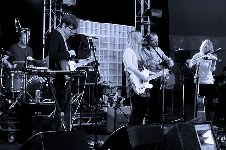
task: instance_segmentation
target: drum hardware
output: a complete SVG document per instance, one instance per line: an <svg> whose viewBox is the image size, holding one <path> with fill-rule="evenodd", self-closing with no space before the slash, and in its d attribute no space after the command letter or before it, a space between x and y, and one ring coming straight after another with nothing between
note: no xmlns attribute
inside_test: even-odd
<svg viewBox="0 0 226 150"><path fill-rule="evenodd" d="M80 83L80 78L85 76L86 78L86 71L82 70L76 71L69 71L55 70L57 71L48 70L41 72L34 70L32 70L28 69L26 73L28 75L37 75L45 77L47 77L47 83L46 81L48 87L51 91L53 98L53 99L55 102L55 109L48 117L54 116L55 112L57 111L61 112L60 109L60 108L56 100L56 94L52 81L52 77L56 76L57 75L66 75L70 76L70 80L67 81L67 97L70 93L70 97L69 97L65 99L69 99L70 115L70 131L72 127L72 120L71 105L76 102L81 101L84 92L77 91L80 93L75 93L74 96L71 92L71 82L74 77L76 77L79 79L78 86L81 85L86 85L82 83ZM63 130L66 130L66 126L64 118L65 114L64 113L60 113L59 116L61 121L61 125ZM36 94L39 94L39 90L38 93ZM43 101L44 103L44 100Z"/></svg>
<svg viewBox="0 0 226 150"><path fill-rule="evenodd" d="M29 101L34 101L31 95L29 95L31 94L27 92L27 88L26 83L27 79L27 75L23 73L22 75L24 76L22 77L24 82L23 81L23 86L22 90L16 98L14 103L9 107L9 111L10 110L15 107L16 103L17 104L21 105L21 103L19 102L21 98L23 98L22 102L26 103L27 102L26 99L26 95L29 96Z"/></svg>

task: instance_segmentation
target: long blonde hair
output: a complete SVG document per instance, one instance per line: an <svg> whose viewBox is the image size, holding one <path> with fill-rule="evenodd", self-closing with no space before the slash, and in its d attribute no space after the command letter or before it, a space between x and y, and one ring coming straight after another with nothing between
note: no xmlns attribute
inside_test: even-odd
<svg viewBox="0 0 226 150"><path fill-rule="evenodd" d="M140 55L141 51L141 46L142 36L140 31L136 30L135 30L133 31L132 31L128 33L127 46L134 50L135 54L136 53L138 61L139 60L141 60L141 53Z"/></svg>

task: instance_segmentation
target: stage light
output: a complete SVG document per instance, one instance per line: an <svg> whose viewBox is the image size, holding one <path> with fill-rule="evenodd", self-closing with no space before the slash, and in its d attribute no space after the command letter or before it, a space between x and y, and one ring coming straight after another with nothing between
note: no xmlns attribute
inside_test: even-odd
<svg viewBox="0 0 226 150"><path fill-rule="evenodd" d="M151 8L153 9L148 9L143 13L143 17L146 16L150 17L151 18L161 18L162 16L162 11L163 10L159 9Z"/></svg>
<svg viewBox="0 0 226 150"><path fill-rule="evenodd" d="M76 6L76 0L63 0L63 4L71 6L74 5L72 6Z"/></svg>

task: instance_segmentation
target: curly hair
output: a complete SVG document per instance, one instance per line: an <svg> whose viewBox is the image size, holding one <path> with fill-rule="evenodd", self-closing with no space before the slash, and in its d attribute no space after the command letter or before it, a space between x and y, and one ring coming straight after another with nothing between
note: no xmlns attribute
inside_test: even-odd
<svg viewBox="0 0 226 150"><path fill-rule="evenodd" d="M73 15L71 14L63 14L61 20L60 26L62 26L63 22L64 24L65 22L66 26L71 26L75 29L79 28L78 27L79 21L80 20Z"/></svg>
<svg viewBox="0 0 226 150"><path fill-rule="evenodd" d="M204 54L206 54L214 51L213 48L213 43L208 39L207 39L203 41L200 47L200 52Z"/></svg>

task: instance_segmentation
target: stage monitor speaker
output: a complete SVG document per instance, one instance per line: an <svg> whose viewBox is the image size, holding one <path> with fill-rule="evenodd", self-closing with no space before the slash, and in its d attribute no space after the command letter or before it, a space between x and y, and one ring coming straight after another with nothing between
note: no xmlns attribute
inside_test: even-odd
<svg viewBox="0 0 226 150"><path fill-rule="evenodd" d="M89 149L87 140L85 132L82 130L76 130L74 131L55 131L41 132L34 135L27 140L20 148L20 150L64 150L87 150Z"/></svg>
<svg viewBox="0 0 226 150"><path fill-rule="evenodd" d="M212 128L212 124L208 122L205 122L201 123L192 123L194 124L185 123L177 124L171 127L165 134L166 142L169 147L169 149L174 150L217 150L218 145Z"/></svg>
<svg viewBox="0 0 226 150"><path fill-rule="evenodd" d="M144 150L153 149L158 150L162 148L162 146L164 146L164 140L163 130L162 130L160 125L142 125L138 126L133 125L135 126L123 126L112 133L104 143L101 148L101 150L109 150L107 149L116 150L132 150L130 149L137 150Z"/></svg>

